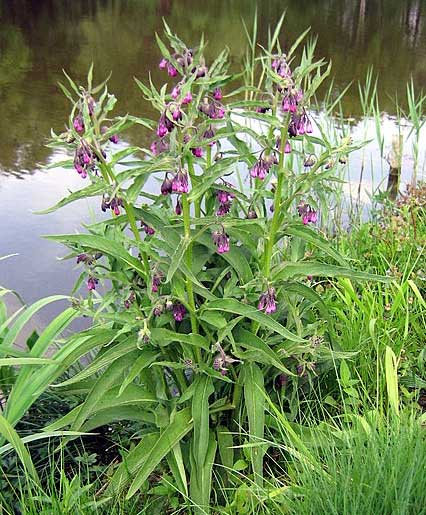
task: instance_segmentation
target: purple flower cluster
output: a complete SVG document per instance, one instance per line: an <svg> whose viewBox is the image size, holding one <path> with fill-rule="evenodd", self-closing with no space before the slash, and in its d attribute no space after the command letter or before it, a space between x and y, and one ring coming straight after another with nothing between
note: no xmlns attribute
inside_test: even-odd
<svg viewBox="0 0 426 515"><path fill-rule="evenodd" d="M73 122L73 126L77 133L80 134L84 133L85 129L83 117L81 113L74 118Z"/></svg>
<svg viewBox="0 0 426 515"><path fill-rule="evenodd" d="M258 309L261 311L265 311L266 315L272 313L276 311L276 293L274 287L269 287L266 292L265 292L260 296L258 304Z"/></svg>
<svg viewBox="0 0 426 515"><path fill-rule="evenodd" d="M213 127L210 124L209 128L204 131L203 136L204 139L210 140L215 137L216 133ZM211 141L207 144L212 147L215 143L215 141Z"/></svg>
<svg viewBox="0 0 426 515"><path fill-rule="evenodd" d="M157 156L164 152L168 151L170 147L169 143L164 139L159 139L153 141L150 147L150 149L154 156Z"/></svg>
<svg viewBox="0 0 426 515"><path fill-rule="evenodd" d="M223 376L227 375L228 370L228 366L234 363L239 361L227 355L219 343L216 343L216 348L217 346L218 353L215 357L213 363L213 369L220 372Z"/></svg>
<svg viewBox="0 0 426 515"><path fill-rule="evenodd" d="M151 290L153 293L157 293L159 289L160 283L161 285L162 276L160 273L156 272L153 275L152 279L152 283Z"/></svg>
<svg viewBox="0 0 426 515"><path fill-rule="evenodd" d="M155 229L150 226L143 221L141 221L141 226L146 234L150 236L154 235L155 233Z"/></svg>
<svg viewBox="0 0 426 515"><path fill-rule="evenodd" d="M90 276L87 281L87 287L89 291L95 290L97 285L99 282L100 281L96 278L92 276Z"/></svg>
<svg viewBox="0 0 426 515"><path fill-rule="evenodd" d="M95 169L95 155L86 141L82 139L80 143L75 152L74 160L73 164L75 169L79 174L82 178L86 178L89 171Z"/></svg>
<svg viewBox="0 0 426 515"><path fill-rule="evenodd" d="M251 177L261 179L259 180L264 180L267 174L273 165L278 163L275 153L272 153L268 156L264 157L264 150L259 158L250 170Z"/></svg>
<svg viewBox="0 0 426 515"><path fill-rule="evenodd" d="M231 192L224 190L217 190L216 195L217 199L219 203L219 207L215 214L218 216L223 216L229 212L232 204L232 199L235 199L235 194ZM229 188L232 188L232 185L223 180L224 185Z"/></svg>
<svg viewBox="0 0 426 515"><path fill-rule="evenodd" d="M116 216L120 215L120 209L123 205L123 200L115 195L112 199L107 195L104 195L101 202L101 210L105 213L107 209L111 209Z"/></svg>
<svg viewBox="0 0 426 515"><path fill-rule="evenodd" d="M272 61L271 68L283 79L291 79L292 77L292 72L287 62L285 54L280 56L276 56Z"/></svg>
<svg viewBox="0 0 426 515"><path fill-rule="evenodd" d="M186 313L186 309L184 305L180 303L175 303L174 305L173 303L172 311L173 317L177 322L181 322L183 319Z"/></svg>
<svg viewBox="0 0 426 515"><path fill-rule="evenodd" d="M217 248L217 253L221 254L229 252L230 248L230 239L228 235L226 233L223 227L221 231L214 231L212 234L212 239Z"/></svg>
<svg viewBox="0 0 426 515"><path fill-rule="evenodd" d="M205 97L199 106L199 111L206 115L211 119L223 119L225 115L225 109L222 103L217 100L213 99L209 99L208 97Z"/></svg>
<svg viewBox="0 0 426 515"><path fill-rule="evenodd" d="M303 224L306 225L310 223L316 223L318 218L317 213L317 211L312 208L309 204L307 204L303 201L301 201L297 207L297 210L299 215L302 219Z"/></svg>
<svg viewBox="0 0 426 515"><path fill-rule="evenodd" d="M170 178L167 172L166 175L161 186L161 193L165 196L172 193L188 193L189 189L188 174L185 169L180 169Z"/></svg>

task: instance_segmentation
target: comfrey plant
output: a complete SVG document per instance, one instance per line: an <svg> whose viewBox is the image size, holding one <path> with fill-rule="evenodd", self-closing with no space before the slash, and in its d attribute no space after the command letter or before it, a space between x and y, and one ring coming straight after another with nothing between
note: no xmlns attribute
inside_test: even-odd
<svg viewBox="0 0 426 515"><path fill-rule="evenodd" d="M137 420L140 424L139 442L113 470L107 496L125 491L128 497L134 495L164 458L177 488L196 513L209 513L213 466L217 463L224 481L235 460L244 457L250 464L254 485L263 485L265 397L285 398L285 389L290 382L295 390L302 376L314 381L331 357L334 331L322 300L310 286L315 276L369 277L352 271L316 229L318 193L324 180L330 182L340 157L357 148L346 138L335 148L321 136L309 111L309 100L329 71L306 50L296 57L297 44L286 54L279 49L278 29L261 55L236 76L228 73L226 50L211 63L205 62L203 39L198 47L190 48L166 27L167 45L157 37L162 56L159 65L168 83L159 88L136 80L146 100L159 112L155 121L130 116L111 119L109 114L116 101L104 84L94 88L90 71L87 88L78 88L69 77L70 89L62 87L73 106L66 133L53 137L52 145L64 147L74 155L71 165L82 178L83 188L51 209L87 196L100 196L100 209L111 216L88 227L88 234L51 236L71 248L83 273L77 287L86 281L88 296L75 301L76 310L93 318L93 327L84 333L79 354L100 347L98 355L83 371L59 387L74 386L86 394L85 401L62 420L50 426L51 430L70 426L70 431L87 431L117 419ZM150 148L126 147L117 150L118 134L132 124L149 130Z"/></svg>

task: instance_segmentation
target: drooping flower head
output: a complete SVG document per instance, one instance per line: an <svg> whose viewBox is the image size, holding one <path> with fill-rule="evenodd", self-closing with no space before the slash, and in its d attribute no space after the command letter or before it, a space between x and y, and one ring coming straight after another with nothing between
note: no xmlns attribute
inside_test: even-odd
<svg viewBox="0 0 426 515"><path fill-rule="evenodd" d="M169 143L164 137L163 139L155 140L151 143L150 149L154 156L157 156L164 152L168 151L169 149Z"/></svg>
<svg viewBox="0 0 426 515"><path fill-rule="evenodd" d="M223 227L220 231L214 231L212 234L212 239L215 244L217 248L217 253L221 254L229 252L230 248L230 239L228 235L226 233Z"/></svg>
<svg viewBox="0 0 426 515"><path fill-rule="evenodd" d="M213 363L213 369L220 372L223 376L227 375L229 365L231 365L236 362L240 361L227 355L219 343L216 343L216 348L218 352L215 357Z"/></svg>
<svg viewBox="0 0 426 515"><path fill-rule="evenodd" d="M290 67L286 60L286 56L287 55L283 54L280 56L275 56L272 61L271 66L274 71L283 79L291 79L292 75L292 72Z"/></svg>
<svg viewBox="0 0 426 515"><path fill-rule="evenodd" d="M188 177L187 171L184 169L179 169L174 176L172 182L172 191L175 193L188 193L189 190Z"/></svg>
<svg viewBox="0 0 426 515"><path fill-rule="evenodd" d="M261 179L259 180L264 180L267 174L271 168L274 163L275 165L278 161L274 152L269 155L265 156L265 151L262 152L259 158L253 166L250 171L251 177Z"/></svg>
<svg viewBox="0 0 426 515"><path fill-rule="evenodd" d="M95 166L94 159L95 161L95 155L86 141L82 139L80 143L75 152L74 161L73 163L76 170L82 178L86 178L88 171L93 170Z"/></svg>
<svg viewBox="0 0 426 515"><path fill-rule="evenodd" d="M276 311L276 293L274 287L269 287L266 292L265 292L260 296L258 304L258 309L268 314L272 313Z"/></svg>
<svg viewBox="0 0 426 515"><path fill-rule="evenodd" d="M303 224L306 225L310 223L316 223L318 218L317 213L317 211L303 201L301 201L297 207L297 210L299 215L302 219Z"/></svg>
<svg viewBox="0 0 426 515"><path fill-rule="evenodd" d="M157 293L159 289L159 287L161 283L162 278L162 274L157 271L153 273L151 290L153 293Z"/></svg>
<svg viewBox="0 0 426 515"><path fill-rule="evenodd" d="M97 285L99 281L98 279L92 276L88 278L87 283L87 287L89 291L95 290Z"/></svg>
<svg viewBox="0 0 426 515"><path fill-rule="evenodd" d="M146 234L150 236L151 236L155 234L155 229L147 224L143 221L141 221L141 226Z"/></svg>
<svg viewBox="0 0 426 515"><path fill-rule="evenodd" d="M209 128L206 129L203 134L203 138L206 139L210 140L215 137L216 133L213 127L210 124ZM209 146L212 146L217 142L213 141L208 142Z"/></svg>
<svg viewBox="0 0 426 515"><path fill-rule="evenodd" d="M199 106L199 110L208 117L212 119L220 119L224 118L225 114L225 109L222 103L213 99L214 100L209 100L209 98L205 97Z"/></svg>
<svg viewBox="0 0 426 515"><path fill-rule="evenodd" d="M216 89L215 87L213 94L213 98L218 101L222 100L223 96L221 88L217 87Z"/></svg>
<svg viewBox="0 0 426 515"><path fill-rule="evenodd" d="M180 303L174 303L172 309L172 313L175 320L175 321L180 322L182 321L186 313L186 309L184 305Z"/></svg>
<svg viewBox="0 0 426 515"><path fill-rule="evenodd" d="M169 178L168 174L166 172L166 175L162 184L161 185L161 194L165 196L172 193L173 189L173 180Z"/></svg>
<svg viewBox="0 0 426 515"><path fill-rule="evenodd" d="M85 129L83 117L81 114L79 114L74 118L73 122L73 126L77 133L81 134L83 133Z"/></svg>

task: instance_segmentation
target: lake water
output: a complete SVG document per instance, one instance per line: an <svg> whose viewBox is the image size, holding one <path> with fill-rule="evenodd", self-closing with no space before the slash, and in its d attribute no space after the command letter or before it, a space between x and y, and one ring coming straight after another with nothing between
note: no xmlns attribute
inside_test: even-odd
<svg viewBox="0 0 426 515"><path fill-rule="evenodd" d="M0 0L0 204L1 208L0 237L0 256L15 253L19 255L0 262L0 284L18 291L28 303L52 293L69 293L78 274L69 263L57 260L65 251L55 243L41 239L39 235L74 232L98 213L98 202L91 207L87 201L77 203L50 215L36 216L31 212L48 207L73 190L84 185L77 174L70 170L43 170L42 167L56 158L45 145L51 127L61 132L68 114L68 104L57 86L64 68L77 80L83 80L92 61L95 66L95 75L100 81L112 70L110 89L119 99L117 114L132 113L143 115L145 107L132 77L143 78L148 70L152 70L154 82L160 83L164 77L158 70L159 53L153 35L162 30L162 17L188 44L195 44L203 31L209 42L210 56L227 44L234 65L242 61L245 38L240 19L250 20L257 6L260 39L266 39L268 27L278 20L283 10L287 10L282 40L285 47L310 25L312 35L318 35L317 56L332 60L336 94L350 82L355 82L345 98L344 109L347 116L360 116L356 81L364 80L370 65L380 74L380 103L385 113L382 120L386 138L393 134L394 97L405 98L406 83L412 77L418 90L426 83L426 3L420 0L295 0L291 1L217 0L213 1L171 0L150 1L136 0ZM51 307L39 316L42 325L58 309ZM134 144L143 144L133 132L129 141ZM356 129L363 134L363 120ZM353 179L359 171L356 166Z"/></svg>

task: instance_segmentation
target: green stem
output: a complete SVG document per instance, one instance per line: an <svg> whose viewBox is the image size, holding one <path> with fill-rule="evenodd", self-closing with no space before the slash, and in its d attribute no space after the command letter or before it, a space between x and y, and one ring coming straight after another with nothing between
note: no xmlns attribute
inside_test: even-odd
<svg viewBox="0 0 426 515"><path fill-rule="evenodd" d="M190 279L186 277L186 287L188 299L188 303L190 308L191 328L193 333L198 333L198 327L197 320L195 316L195 303L192 283ZM190 240L191 236L190 225L190 208L188 199L187 194L183 193L182 196L182 203L184 227L184 232L186 240ZM189 269L193 268L192 267L192 245L191 242L188 246L185 256L185 262ZM200 360L201 358L201 354L200 349L197 348L197 359Z"/></svg>
<svg viewBox="0 0 426 515"><path fill-rule="evenodd" d="M273 248L274 247L276 235L279 228L280 220L280 211L282 196L283 185L285 176L284 157L285 153L284 153L287 136L287 127L286 125L281 128L281 137L280 154L277 175L277 182L275 192L273 208L274 208L273 215L270 227L269 234L267 235L265 249L263 265L263 272L265 277L269 278L270 274Z"/></svg>

